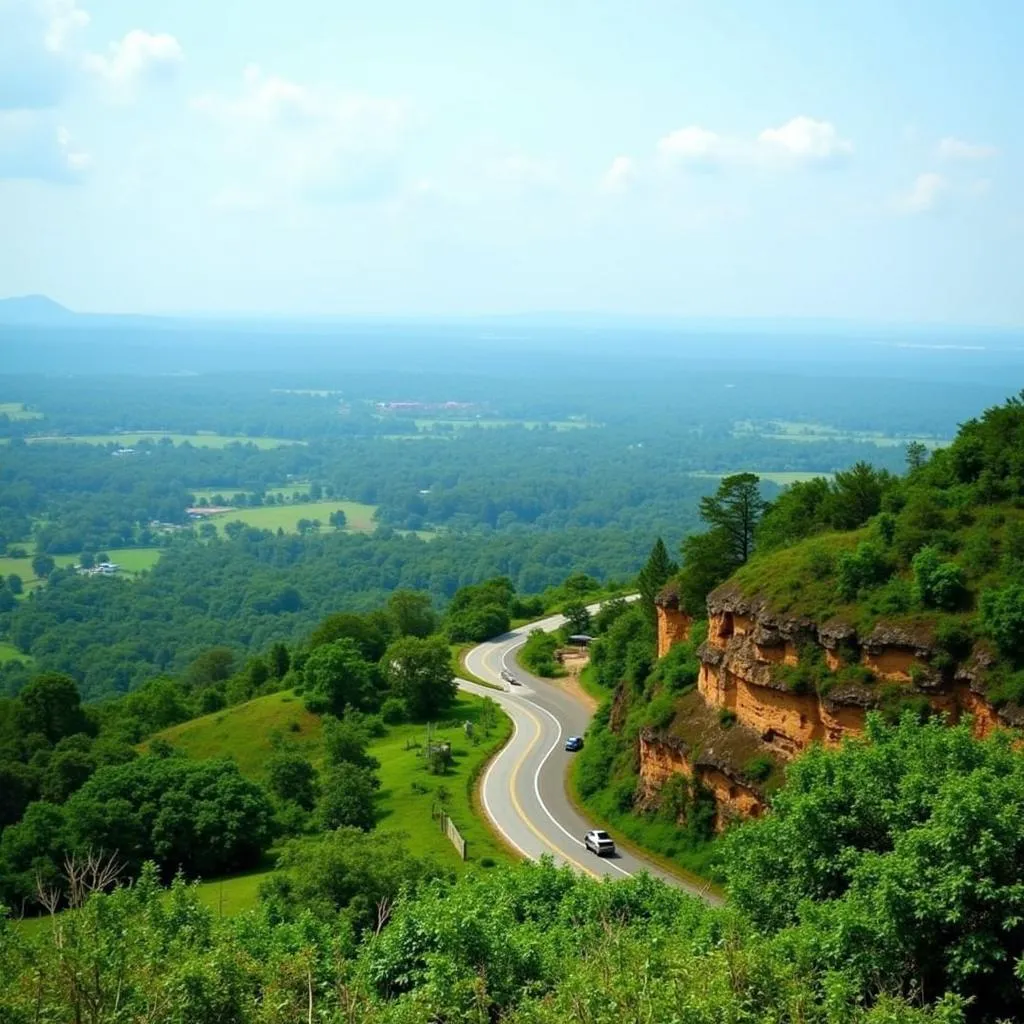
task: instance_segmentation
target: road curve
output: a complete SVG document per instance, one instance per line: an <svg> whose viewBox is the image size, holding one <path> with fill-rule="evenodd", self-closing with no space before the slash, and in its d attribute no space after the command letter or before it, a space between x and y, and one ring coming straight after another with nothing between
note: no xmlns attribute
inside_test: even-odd
<svg viewBox="0 0 1024 1024"><path fill-rule="evenodd" d="M459 679L460 689L494 699L514 722L514 735L490 763L481 782L482 804L491 823L510 845L532 860L548 854L556 861L596 877L624 878L645 871L710 902L718 902L717 897L704 886L669 873L649 861L621 849L614 857L598 858L583 847L583 835L595 825L578 812L566 793L566 775L573 755L563 750L566 736L584 734L590 718L589 708L557 685L529 674L515 662L515 655L533 629L552 631L565 623L561 614L536 621L474 648L466 654L466 668L478 678L500 688L501 692ZM511 687L500 678L503 668L512 672L522 685Z"/></svg>

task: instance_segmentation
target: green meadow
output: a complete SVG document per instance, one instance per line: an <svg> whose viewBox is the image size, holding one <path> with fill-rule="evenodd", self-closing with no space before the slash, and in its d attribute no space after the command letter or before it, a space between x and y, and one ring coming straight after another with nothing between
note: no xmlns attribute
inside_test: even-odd
<svg viewBox="0 0 1024 1024"><path fill-rule="evenodd" d="M262 449L271 449L287 445L305 443L300 441L275 438L261 437L233 436L200 432L193 434L184 434L155 431L153 432L134 432L119 434L100 434L53 436L39 436L28 438L29 443L52 443L106 445L114 444L124 447L138 447L145 441L156 443L166 438L176 445L188 443L195 447L222 448L232 444L251 444Z"/></svg>
<svg viewBox="0 0 1024 1024"><path fill-rule="evenodd" d="M26 409L23 403L17 402L0 402L0 415L6 415L9 420L16 421L34 420L44 418L42 413Z"/></svg>
<svg viewBox="0 0 1024 1024"><path fill-rule="evenodd" d="M704 471L695 471L688 474L694 478L718 480L730 475L743 472L750 472L755 474L762 480L784 486L799 482L803 482L820 477L831 479L834 474L825 472L740 470L719 473Z"/></svg>
<svg viewBox="0 0 1024 1024"><path fill-rule="evenodd" d="M253 527L275 531L280 528L287 533L296 533L299 519L319 519L323 530L331 530L328 520L330 513L339 509L345 512L347 520L347 529L360 532L371 532L378 526L373 517L376 506L347 501L329 499L318 502L307 502L249 508L238 508L211 518L222 534L226 524L233 521L241 521Z"/></svg>
<svg viewBox="0 0 1024 1024"><path fill-rule="evenodd" d="M111 561L119 565L125 573L134 574L150 569L156 564L162 553L162 549L153 547L110 549L106 551ZM31 585L36 581L31 566L32 557L20 558L0 557L0 575L6 576L13 574L20 576L25 583ZM54 560L58 568L78 564L79 555L55 555Z"/></svg>

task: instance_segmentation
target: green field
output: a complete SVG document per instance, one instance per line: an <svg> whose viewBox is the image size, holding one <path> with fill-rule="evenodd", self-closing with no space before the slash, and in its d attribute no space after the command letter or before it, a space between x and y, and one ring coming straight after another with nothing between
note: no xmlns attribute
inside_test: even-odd
<svg viewBox="0 0 1024 1024"><path fill-rule="evenodd" d="M27 663L32 661L31 657L22 653L13 645L4 641L0 641L0 664L13 660L20 660Z"/></svg>
<svg viewBox="0 0 1024 1024"><path fill-rule="evenodd" d="M440 419L413 419L418 430L432 430L440 426L444 430L461 430L478 428L496 429L514 427L524 427L528 429L536 429L542 427L549 427L557 431L565 431L577 429L585 429L597 425L585 420L560 420L552 421L496 419L464 420Z"/></svg>
<svg viewBox="0 0 1024 1024"><path fill-rule="evenodd" d="M252 493L252 489L230 485L217 487L191 488L190 491L198 501L205 498L209 503L215 495L219 495L229 501L233 495L239 493ZM263 493L269 496L280 496L289 501L295 493L307 494L310 486L309 482L303 481L293 483L286 486L266 488Z"/></svg>
<svg viewBox="0 0 1024 1024"><path fill-rule="evenodd" d="M755 474L762 480L784 486L817 478L831 479L834 474L827 472L790 471L736 470L734 471L718 473L705 471L695 471L687 474L691 477L705 479L721 479L727 476L743 472L750 472Z"/></svg>
<svg viewBox="0 0 1024 1024"><path fill-rule="evenodd" d="M289 692L281 692L257 698L240 705L169 728L157 735L191 758L204 759L230 754L244 774L254 779L262 779L265 762L272 752L275 737L280 736L307 750L311 757L318 758L321 732L320 719L306 710L301 698Z"/></svg>
<svg viewBox="0 0 1024 1024"><path fill-rule="evenodd" d="M331 512L340 509L345 512L347 519L347 529L360 532L371 532L376 529L377 524L373 517L376 506L341 500L325 500L327 501L297 503L280 506L276 505L256 508L238 508L211 518L222 534L226 524L233 521L241 521L252 527L276 531L279 527L287 533L296 533L299 519L320 520L322 531L332 531L328 519Z"/></svg>
<svg viewBox="0 0 1024 1024"><path fill-rule="evenodd" d="M470 864L484 857L507 860L509 856L472 809L473 783L491 751L504 743L511 731L511 721L500 712L490 736L480 736L478 744L464 735L463 722L479 722L483 701L475 696L460 694L456 703L433 733L435 739L451 742L454 764L446 776L430 775L423 763L422 748L427 733L423 724L403 724L389 727L386 735L371 741L370 753L380 761L381 788L378 799L380 828L400 830L408 834L411 846L419 853L434 854L448 862L459 863L453 848L430 814L443 795L448 811L467 841ZM315 764L320 762L320 719L306 711L301 697L285 692L254 699L241 705L176 726L157 734L189 757L202 758L230 755L245 775L261 781L266 761L278 737L301 747Z"/></svg>
<svg viewBox="0 0 1024 1024"><path fill-rule="evenodd" d="M738 421L734 424L733 435L737 437L755 435L771 440L812 443L825 441L870 443L880 447L891 447L904 446L912 442L919 442L932 449L938 448L948 444L947 440L931 437L904 435L890 435L880 431L843 431L827 424L792 421L773 421L765 423L756 423L752 421Z"/></svg>
<svg viewBox="0 0 1024 1024"><path fill-rule="evenodd" d="M188 443L196 447L222 448L235 443L252 444L259 448L270 449L288 445L305 443L300 441L262 437L232 436L200 432L193 435L156 431L152 432L132 432L120 434L71 435L65 436L37 436L26 439L31 443L54 443L106 445L113 444L125 447L138 447L140 443L147 440L155 443L166 437L175 445Z"/></svg>
<svg viewBox="0 0 1024 1024"><path fill-rule="evenodd" d="M163 549L152 547L110 549L106 552L110 557L110 561L120 565L125 574L135 574L152 568L160 558ZM0 557L0 575L6 576L13 574L20 576L26 584L30 586L36 583L31 566L31 558L20 558ZM78 564L79 555L55 555L54 560L58 568Z"/></svg>
<svg viewBox="0 0 1024 1024"><path fill-rule="evenodd" d="M27 410L22 402L0 402L0 415L6 415L11 421L18 421L42 419L44 414L38 412Z"/></svg>

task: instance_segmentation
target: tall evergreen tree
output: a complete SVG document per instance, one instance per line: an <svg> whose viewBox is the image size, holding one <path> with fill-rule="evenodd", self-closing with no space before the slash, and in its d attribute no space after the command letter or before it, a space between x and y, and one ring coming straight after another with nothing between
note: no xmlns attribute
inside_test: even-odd
<svg viewBox="0 0 1024 1024"><path fill-rule="evenodd" d="M641 601L649 617L653 620L655 616L655 600L660 590L678 571L678 565L672 561L663 540L659 537L656 541L645 564L638 575L638 587L641 597Z"/></svg>
<svg viewBox="0 0 1024 1024"><path fill-rule="evenodd" d="M753 551L754 532L768 505L761 495L759 477L752 473L742 473L726 477L722 480L714 496L702 498L700 504L700 515L712 528L722 530L728 539L734 568L745 563Z"/></svg>

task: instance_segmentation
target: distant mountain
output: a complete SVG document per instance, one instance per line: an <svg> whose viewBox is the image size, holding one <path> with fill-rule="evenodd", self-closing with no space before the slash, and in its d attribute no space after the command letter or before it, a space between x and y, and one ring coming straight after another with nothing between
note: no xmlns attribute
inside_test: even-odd
<svg viewBox="0 0 1024 1024"><path fill-rule="evenodd" d="M58 325L66 325L78 318L77 314L44 295L30 295L5 299L0 299L0 324Z"/></svg>

